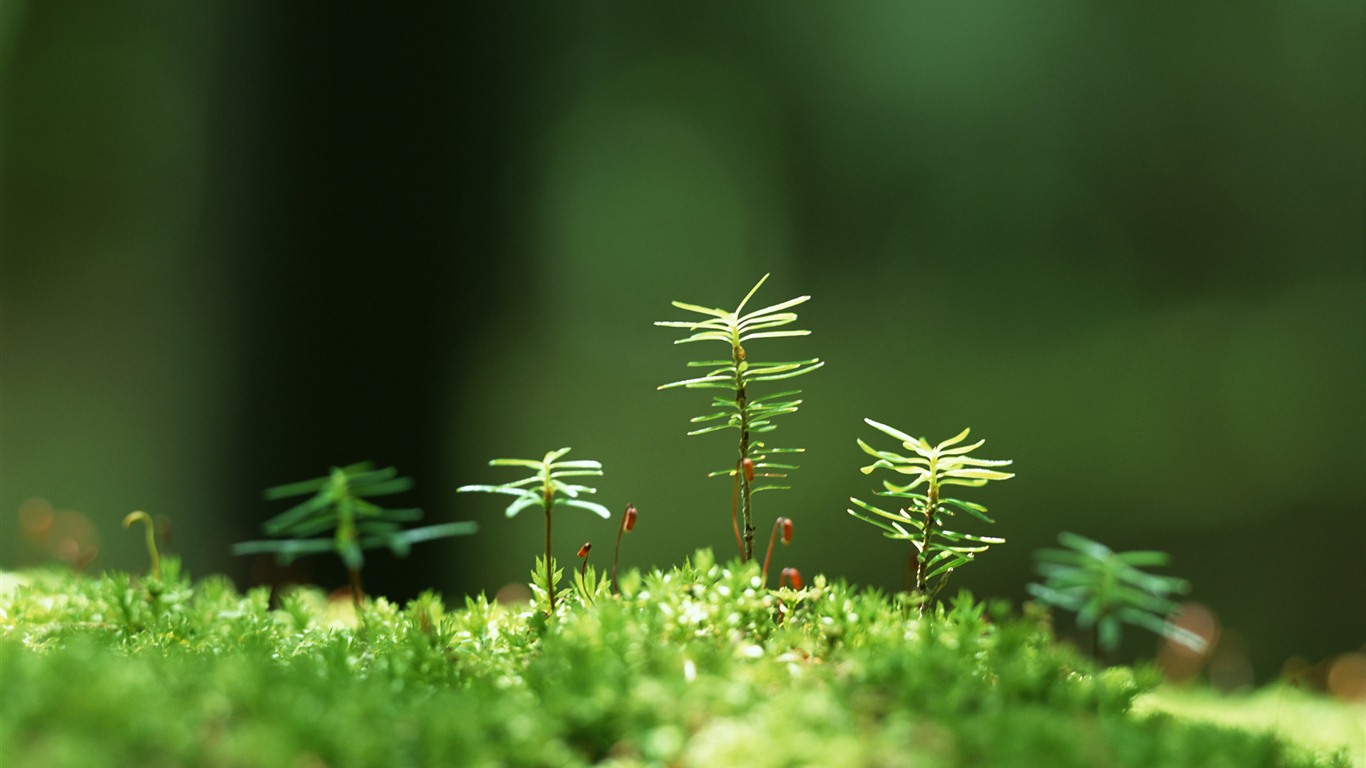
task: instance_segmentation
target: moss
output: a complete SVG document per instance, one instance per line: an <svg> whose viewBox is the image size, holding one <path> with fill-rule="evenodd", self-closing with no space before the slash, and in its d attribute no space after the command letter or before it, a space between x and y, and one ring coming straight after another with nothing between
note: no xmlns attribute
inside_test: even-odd
<svg viewBox="0 0 1366 768"><path fill-rule="evenodd" d="M817 578L805 591L760 589L757 565L720 565L703 552L671 571L622 574L623 595L612 596L604 579L591 595L566 591L549 621L529 606L500 606L477 596L450 608L430 593L402 607L379 598L366 604L361 617L331 614L321 593L302 589L271 610L264 591L238 592L220 578L190 584L172 565L161 580L137 582L120 573L93 578L47 572L5 575L0 601L0 765L56 766L102 764L264 766L460 765L479 766L964 766L1347 766L1345 756L1318 757L1269 735L1132 708L1136 698L1156 682L1150 671L1117 668L1101 671L1050 636L1044 624L963 595L923 618L894 598Z"/></svg>

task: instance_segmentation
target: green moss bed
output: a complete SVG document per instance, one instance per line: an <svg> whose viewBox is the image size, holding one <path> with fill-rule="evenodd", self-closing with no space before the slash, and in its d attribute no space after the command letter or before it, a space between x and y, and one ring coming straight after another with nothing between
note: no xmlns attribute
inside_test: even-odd
<svg viewBox="0 0 1366 768"><path fill-rule="evenodd" d="M221 576L191 582L170 562L162 579L141 579L117 572L89 578L55 570L0 574L0 765L7 766L623 766L999 766L1228 766L1349 766L1358 760L1361 708L1283 689L1271 695L1272 721L1255 726L1213 722L1226 703L1207 694L1161 688L1152 669L1101 668L1053 639L1046 616L960 595L921 617L897 597L816 578L806 589L763 589L754 565L718 564L703 550L678 569L624 575L619 595L592 573L562 591L555 617L526 604L500 605L478 596L450 605L429 593L403 606L376 597L359 612L308 587L286 592L274 607L266 588L240 593Z"/></svg>

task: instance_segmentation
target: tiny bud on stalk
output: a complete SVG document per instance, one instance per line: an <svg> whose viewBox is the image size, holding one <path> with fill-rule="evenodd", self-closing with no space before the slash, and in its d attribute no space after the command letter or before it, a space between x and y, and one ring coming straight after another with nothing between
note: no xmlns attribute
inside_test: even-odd
<svg viewBox="0 0 1366 768"><path fill-rule="evenodd" d="M775 521L773 530L770 536L761 573L762 583L766 586L768 573L775 540L781 540L784 545L791 543L793 525L790 518L778 517Z"/></svg>
<svg viewBox="0 0 1366 768"><path fill-rule="evenodd" d="M591 542L585 542L578 551L578 558L586 558L591 550L592 546Z"/></svg>
<svg viewBox="0 0 1366 768"><path fill-rule="evenodd" d="M801 575L797 568L789 567L783 569L780 575L779 587L782 587L784 583L790 584L793 589L800 590L804 587Z"/></svg>
<svg viewBox="0 0 1366 768"><path fill-rule="evenodd" d="M618 587L617 582L617 570L619 557L621 537L624 533L633 529L635 525L637 517L637 511L633 504L628 503L623 515L619 528L614 550L614 554L612 570L612 583L614 592Z"/></svg>
<svg viewBox="0 0 1366 768"><path fill-rule="evenodd" d="M747 482L753 482L755 475L755 466L753 461L749 458L744 458L742 461L742 466L745 476Z"/></svg>

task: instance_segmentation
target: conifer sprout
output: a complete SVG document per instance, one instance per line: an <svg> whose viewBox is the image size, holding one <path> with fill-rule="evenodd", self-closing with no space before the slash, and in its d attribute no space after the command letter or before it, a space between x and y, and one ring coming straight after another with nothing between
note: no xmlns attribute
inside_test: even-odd
<svg viewBox="0 0 1366 768"><path fill-rule="evenodd" d="M532 475L519 480L496 485L466 485L458 488L456 492L484 492L508 495L516 497L505 509L506 517L511 518L527 507L539 505L545 514L545 569L548 607L547 615L553 615L555 608L555 584L552 548L552 512L556 506L575 507L587 510L605 519L611 518L610 512L602 505L579 498L580 494L597 493L595 488L564 481L564 478L603 476L602 463L592 460L559 460L572 449L567 447L547 453L541 460L519 459L495 459L489 462L490 466L519 467L532 470Z"/></svg>
<svg viewBox="0 0 1366 768"><path fill-rule="evenodd" d="M1011 460L991 460L974 458L967 456L985 441L960 446L971 430L966 429L954 437L936 445L870 419L864 419L867 424L898 440L912 455L904 456L893 452L874 449L861 439L857 441L861 449L878 460L860 469L866 475L877 469L887 469L914 479L903 486L884 480L884 490L874 492L879 496L908 500L908 504L893 514L851 496L851 501L858 509L847 509L848 513L883 530L885 537L910 541L916 549L913 565L915 593L922 598L918 608L921 614L942 588L953 570L969 562L992 544L1004 543L1004 539L964 533L948 527L947 521L958 512L965 512L987 523L994 523L981 504L941 496L943 486L980 487L993 480L1010 479L1014 474L993 469L1011 464Z"/></svg>
<svg viewBox="0 0 1366 768"><path fill-rule="evenodd" d="M1067 549L1040 549L1035 552L1036 570L1045 582L1026 585L1030 594L1047 605L1076 613L1077 627L1092 630L1098 658L1103 660L1117 649L1121 641L1123 622L1139 626L1185 646L1198 653L1204 652L1206 642L1199 636L1167 620L1180 607L1168 596L1189 592L1190 584L1183 579L1146 573L1140 567L1166 566L1170 559L1168 553L1157 551L1115 552L1103 544L1070 532L1061 532L1058 541Z"/></svg>
<svg viewBox="0 0 1366 768"><path fill-rule="evenodd" d="M267 501L302 496L309 497L263 524L263 531L274 539L238 543L233 546L233 554L274 553L282 563L288 563L297 556L335 550L347 568L354 603L359 609L363 594L360 572L364 561L363 550L386 546L398 557L406 556L414 543L476 532L477 523L457 522L407 529L402 524L420 520L424 514L419 508L386 509L366 500L370 497L396 494L411 489L411 478L398 476L395 468L376 469L368 461L341 467L334 467L327 476L270 488L265 491Z"/></svg>
<svg viewBox="0 0 1366 768"><path fill-rule="evenodd" d="M800 390L779 391L755 397L753 384L794 378L820 368L824 363L817 358L782 362L757 362L750 359L745 345L755 339L807 336L810 330L774 330L795 322L798 315L788 310L811 299L805 295L745 313L745 306L770 275L764 275L733 311L673 301L672 306L705 316L702 320L658 321L654 325L688 330L691 334L674 342L718 341L729 346L730 358L689 361L688 367L708 369L704 375L664 384L657 389L681 387L691 389L720 389L727 394L712 398L713 411L691 419L693 424L706 424L687 433L695 435L734 428L738 433L738 454L733 465L708 475L734 477L732 522L743 561L753 560L755 530L752 511L752 493L787 488L767 481L782 478L797 466L771 461L771 455L804 451L799 448L775 448L754 437L775 430L774 418L798 411ZM744 522L742 534L737 517Z"/></svg>

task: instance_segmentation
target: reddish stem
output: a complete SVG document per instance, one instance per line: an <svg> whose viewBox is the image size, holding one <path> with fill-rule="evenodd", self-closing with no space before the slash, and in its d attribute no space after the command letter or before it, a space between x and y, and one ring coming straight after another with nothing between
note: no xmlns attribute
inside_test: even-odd
<svg viewBox="0 0 1366 768"><path fill-rule="evenodd" d="M636 522L637 512L633 504L628 503L621 522L616 540L612 573L612 583L614 592L619 592L617 577L620 543L623 533L632 530Z"/></svg>
<svg viewBox="0 0 1366 768"><path fill-rule="evenodd" d="M762 572L762 584L766 587L768 573L775 541L780 537L784 545L790 544L792 537L792 521L785 517L779 517L776 521L768 544Z"/></svg>
<svg viewBox="0 0 1366 768"><path fill-rule="evenodd" d="M581 578L586 579L586 568L588 560L588 556L592 546L591 542L585 542L578 551L578 556L581 560Z"/></svg>
<svg viewBox="0 0 1366 768"><path fill-rule="evenodd" d="M739 506L740 480L740 474L738 470L735 475L735 482L733 496L733 504L732 525L736 541L740 553L741 563L745 562L745 551L739 528L738 518Z"/></svg>

